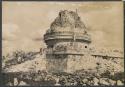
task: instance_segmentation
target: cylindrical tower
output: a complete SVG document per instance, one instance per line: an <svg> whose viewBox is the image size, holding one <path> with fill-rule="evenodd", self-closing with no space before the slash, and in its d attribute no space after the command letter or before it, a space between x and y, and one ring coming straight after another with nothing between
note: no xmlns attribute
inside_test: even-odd
<svg viewBox="0 0 125 87"><path fill-rule="evenodd" d="M47 46L46 56L48 61L47 68L49 71L53 71L55 72L60 71L58 72L63 72L67 71L69 66L68 61L73 61L70 59L74 58L77 59L77 57L83 57L84 54L87 54L88 49L91 42L91 39L89 34L88 36L87 29L84 24L81 20L77 13L77 12L70 11L64 10L65 11L60 11L58 16L52 23L50 27L50 30L49 28L44 36L44 40ZM69 71L73 71L76 69L72 69Z"/></svg>

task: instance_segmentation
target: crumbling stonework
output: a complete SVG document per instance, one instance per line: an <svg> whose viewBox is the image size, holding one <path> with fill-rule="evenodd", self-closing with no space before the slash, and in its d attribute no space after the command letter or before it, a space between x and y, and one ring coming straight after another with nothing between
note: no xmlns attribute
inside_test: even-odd
<svg viewBox="0 0 125 87"><path fill-rule="evenodd" d="M53 21L50 28L52 31L53 33L58 27L58 29L62 27L64 28L69 27L72 29L72 28L76 28L80 29L85 30L86 28L84 24L81 20L77 13L76 12L64 10L65 11L60 11L58 17L57 16L55 20L54 21L54 23Z"/></svg>
<svg viewBox="0 0 125 87"><path fill-rule="evenodd" d="M110 69L117 72L118 71L123 71L123 68L120 69L121 66L120 66L111 60L110 59L114 58L123 60L123 56L120 55L116 53L115 54L110 53L110 54L97 51L93 51L89 45L92 43L90 35L87 34L87 29L84 24L79 17L77 12L70 11L64 10L65 11L60 11L59 14L51 25L44 36L45 43L47 44L46 56L47 62L46 66L48 71L51 72L71 72L69 73L75 72L75 71L84 69L87 70L89 69L94 70L100 70L100 72L105 72L105 71ZM115 55L116 54L118 55Z"/></svg>

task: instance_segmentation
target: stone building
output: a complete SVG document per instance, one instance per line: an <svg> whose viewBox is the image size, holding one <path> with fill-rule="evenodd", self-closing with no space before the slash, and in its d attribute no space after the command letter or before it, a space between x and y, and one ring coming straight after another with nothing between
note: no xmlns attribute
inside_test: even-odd
<svg viewBox="0 0 125 87"><path fill-rule="evenodd" d="M46 55L47 62L46 66L48 71L53 72L71 72L85 68L84 64L86 63L86 59L91 58L108 58L106 57L113 58L123 58L123 56L118 54L119 55L114 56L114 54L103 53L101 52L92 51L90 47L91 41L92 43L91 36L86 32L88 32L86 27L84 23L81 20L77 12L64 10L62 11L60 11L58 16L52 23L50 27L50 30L49 28L44 36L44 40L47 46ZM88 63L88 66L89 64L92 68L92 65Z"/></svg>

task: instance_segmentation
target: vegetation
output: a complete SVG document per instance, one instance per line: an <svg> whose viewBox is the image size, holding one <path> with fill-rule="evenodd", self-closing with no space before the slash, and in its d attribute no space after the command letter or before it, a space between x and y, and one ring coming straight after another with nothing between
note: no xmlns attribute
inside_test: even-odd
<svg viewBox="0 0 125 87"><path fill-rule="evenodd" d="M7 54L7 55L2 57L2 60L3 66L1 67L5 68L10 66L13 65L19 64L25 62L25 61L34 59L36 54L38 54L38 52L27 52L27 53L21 50L16 50L18 51L15 51L11 54Z"/></svg>

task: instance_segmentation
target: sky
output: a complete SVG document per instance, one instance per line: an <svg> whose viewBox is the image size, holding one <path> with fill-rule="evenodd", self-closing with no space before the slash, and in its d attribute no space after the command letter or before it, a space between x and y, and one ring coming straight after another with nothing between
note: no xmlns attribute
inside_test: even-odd
<svg viewBox="0 0 125 87"><path fill-rule="evenodd" d="M95 2L47 2L43 1L39 2L35 1L29 2L24 1L26 2L21 1L15 2L4 1L2 4L2 47L3 55L11 52L16 50L35 51L39 51L40 48L45 47L46 47L46 45L43 40L43 36L46 31L46 30L50 28L50 25L58 15L59 11L62 10L70 10L75 11L77 8L78 12L78 13L85 25L88 29L88 33L91 35L92 41L91 46L98 47L98 48L115 49L123 49L123 3L121 2Z"/></svg>

